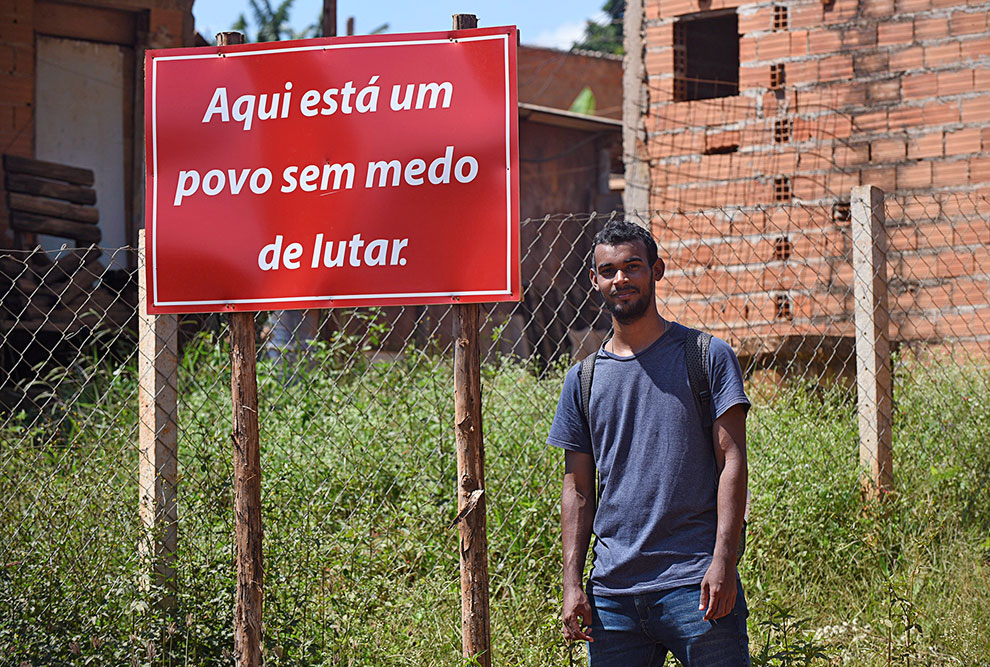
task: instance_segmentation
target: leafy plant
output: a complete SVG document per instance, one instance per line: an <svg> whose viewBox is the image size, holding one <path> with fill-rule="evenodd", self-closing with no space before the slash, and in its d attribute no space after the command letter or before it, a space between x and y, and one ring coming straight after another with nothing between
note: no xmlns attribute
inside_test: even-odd
<svg viewBox="0 0 990 667"><path fill-rule="evenodd" d="M742 576L752 611L749 624L754 664L981 664L990 652L990 546L990 447L990 372L984 366L925 361L902 354L895 365L895 494L865 506L861 495L854 391L788 382L750 410L748 438L752 507ZM409 347L389 362L372 354L389 333L371 312L303 350L295 365L262 358L258 366L265 543L265 660L272 665L345 664L460 665L460 616L455 490L451 359L440 350ZM229 347L223 332L197 335L184 349L179 366L179 529L174 608L164 607L165 590L143 587L148 568L135 549L145 535L138 511L137 367L110 354L89 354L78 364L42 379L46 398L0 420L0 664L181 665L230 664L235 586L230 432ZM540 370L533 364L500 357L482 365L493 649L498 664L542 666L583 662L584 650L568 648L559 632L559 496L562 456L544 443L567 363Z"/></svg>
<svg viewBox="0 0 990 667"><path fill-rule="evenodd" d="M821 661L826 665L828 657L823 646L816 643L812 635L807 631L808 619L795 618L791 612L776 604L771 603L768 617L758 624L765 630L765 638L761 640L759 650L752 658L752 664L759 667L770 666L788 666L792 665L811 666Z"/></svg>

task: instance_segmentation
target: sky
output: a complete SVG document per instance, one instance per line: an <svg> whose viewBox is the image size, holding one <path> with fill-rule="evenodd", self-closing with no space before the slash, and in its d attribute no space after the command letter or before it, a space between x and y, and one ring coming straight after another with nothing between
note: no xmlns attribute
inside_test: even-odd
<svg viewBox="0 0 990 667"><path fill-rule="evenodd" d="M480 27L515 25L520 30L522 44L569 49L574 41L582 36L586 19L601 21L605 16L601 10L603 0L366 0L338 0L338 34L345 34L346 18L355 17L355 34L365 34L386 23L390 33L450 30L452 13L472 13L478 16ZM195 0L193 8L197 30L209 40L217 32L229 29L241 12L249 19L249 30L254 30L249 0ZM294 0L290 15L292 28L298 31L315 22L322 12L322 0ZM277 6L280 0L271 0L272 6Z"/></svg>

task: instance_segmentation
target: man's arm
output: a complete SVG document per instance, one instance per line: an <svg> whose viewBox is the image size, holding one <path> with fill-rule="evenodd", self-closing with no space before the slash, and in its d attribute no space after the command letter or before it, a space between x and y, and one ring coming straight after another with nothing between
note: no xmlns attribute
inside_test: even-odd
<svg viewBox="0 0 990 667"><path fill-rule="evenodd" d="M595 466L593 456L585 453L565 451L565 472L561 500L561 515L563 554L563 632L566 639L592 641L590 629L586 632L581 628L591 624L591 608L583 586L583 573L592 532L593 520L596 508L595 489Z"/></svg>
<svg viewBox="0 0 990 667"><path fill-rule="evenodd" d="M713 444L719 475L717 503L717 533L713 561L702 582L699 610L706 610L704 620L719 619L731 612L735 604L737 592L736 577L736 558L745 509L747 490L747 469L745 435L746 411L744 405L735 405L727 410L713 424Z"/></svg>

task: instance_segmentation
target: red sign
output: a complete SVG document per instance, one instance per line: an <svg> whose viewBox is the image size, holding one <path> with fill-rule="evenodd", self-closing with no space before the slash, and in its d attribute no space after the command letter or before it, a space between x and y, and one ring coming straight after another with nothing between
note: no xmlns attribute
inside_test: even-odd
<svg viewBox="0 0 990 667"><path fill-rule="evenodd" d="M515 301L520 298L516 68L516 32L514 26L448 32L332 38L221 47L148 51L146 60L147 256L150 313L206 312L349 306Z"/></svg>

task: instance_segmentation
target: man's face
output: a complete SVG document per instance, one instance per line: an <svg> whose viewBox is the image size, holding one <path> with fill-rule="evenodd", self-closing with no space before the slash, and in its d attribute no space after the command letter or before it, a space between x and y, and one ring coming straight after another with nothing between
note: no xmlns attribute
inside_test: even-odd
<svg viewBox="0 0 990 667"><path fill-rule="evenodd" d="M620 323L627 324L637 320L647 313L655 297L655 282L663 278L664 264L659 258L654 266L649 266L645 245L639 241L612 246L602 244L595 247L595 268L591 273L591 278L594 288L602 293L606 307Z"/></svg>

